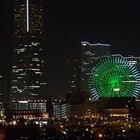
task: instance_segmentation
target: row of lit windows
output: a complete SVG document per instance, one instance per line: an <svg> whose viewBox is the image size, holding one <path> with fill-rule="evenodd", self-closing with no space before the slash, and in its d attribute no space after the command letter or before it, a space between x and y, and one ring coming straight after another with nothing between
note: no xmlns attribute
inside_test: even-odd
<svg viewBox="0 0 140 140"><path fill-rule="evenodd" d="M26 103L19 103L18 105L18 109L38 109L43 112L46 112L46 103L28 103L30 104ZM26 112L27 111L23 112L26 113Z"/></svg>
<svg viewBox="0 0 140 140"><path fill-rule="evenodd" d="M46 85L48 83L45 82L41 83L43 82L36 81L35 83L41 85ZM12 80L13 84L18 82L19 84L19 81L17 80ZM12 88L17 88L17 86L12 86ZM26 82L24 80L22 83L26 84ZM24 89L27 89L27 86L25 86Z"/></svg>
<svg viewBox="0 0 140 140"><path fill-rule="evenodd" d="M32 58L32 62L33 61L39 62L40 60L37 58Z"/></svg>
<svg viewBox="0 0 140 140"><path fill-rule="evenodd" d="M12 69L12 72L17 72L17 73L25 70L23 69ZM15 66L12 67L15 68Z"/></svg>
<svg viewBox="0 0 140 140"><path fill-rule="evenodd" d="M33 85L26 87L28 86L24 86L24 88L23 89L19 89L18 86L12 86L12 89L17 89L17 91L21 90L19 91L24 91L24 90L29 88L30 89L36 89L42 87L40 85L46 85L48 83L39 83L41 84L39 85Z"/></svg>
<svg viewBox="0 0 140 140"><path fill-rule="evenodd" d="M23 52L21 53L25 52L26 49L24 48L20 48L22 49L16 49L17 54L18 53L20 53Z"/></svg>
<svg viewBox="0 0 140 140"><path fill-rule="evenodd" d="M38 102L44 103L45 102L46 104L47 100L41 100L43 99L39 100L34 100L30 99L32 100L28 99L30 100L17 100L19 101L15 100L12 100L12 102L27 103L40 103Z"/></svg>

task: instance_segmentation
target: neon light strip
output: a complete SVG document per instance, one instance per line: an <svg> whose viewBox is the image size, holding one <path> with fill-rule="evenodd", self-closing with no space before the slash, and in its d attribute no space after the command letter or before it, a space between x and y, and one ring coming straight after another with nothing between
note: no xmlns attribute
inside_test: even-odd
<svg viewBox="0 0 140 140"><path fill-rule="evenodd" d="M110 46L110 44L104 44L98 43L92 44L86 41L82 41L81 44L85 46L85 45L89 44L87 45L94 46L98 46L96 45L105 46Z"/></svg>
<svg viewBox="0 0 140 140"><path fill-rule="evenodd" d="M29 32L29 0L26 0L26 12L27 24L27 32Z"/></svg>

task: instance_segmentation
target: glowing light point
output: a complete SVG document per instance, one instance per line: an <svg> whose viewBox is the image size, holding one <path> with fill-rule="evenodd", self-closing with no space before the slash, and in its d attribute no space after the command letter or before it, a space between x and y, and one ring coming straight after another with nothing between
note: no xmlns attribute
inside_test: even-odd
<svg viewBox="0 0 140 140"><path fill-rule="evenodd" d="M113 91L117 91L116 92L120 91L120 88L114 88Z"/></svg>

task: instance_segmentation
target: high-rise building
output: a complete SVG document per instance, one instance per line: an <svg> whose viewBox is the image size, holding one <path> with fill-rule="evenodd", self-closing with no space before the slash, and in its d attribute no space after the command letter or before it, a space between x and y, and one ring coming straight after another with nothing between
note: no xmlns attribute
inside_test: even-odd
<svg viewBox="0 0 140 140"><path fill-rule="evenodd" d="M43 105L38 101L46 98L46 85L47 87L46 78L46 65L44 56L43 43L43 25L42 12L43 14L42 0L15 0L14 7L14 44L13 57L12 66L11 87L11 95L10 97L11 101L11 105L13 109L31 109L30 104L28 103L32 102L32 106L38 106L38 108L37 109L44 107L44 103ZM33 103L34 101L35 99L35 103Z"/></svg>
<svg viewBox="0 0 140 140"><path fill-rule="evenodd" d="M5 108L3 109L9 108L9 97L10 83L10 79L9 81L10 77L11 67L8 63L7 65L0 65L0 69L1 67L0 72L0 109Z"/></svg>
<svg viewBox="0 0 140 140"><path fill-rule="evenodd" d="M131 65L133 65L137 67L139 71L140 69L140 57L137 57L129 55L130 56L125 57Z"/></svg>
<svg viewBox="0 0 140 140"><path fill-rule="evenodd" d="M130 56L125 57L129 62L131 64L137 67L140 72L140 57L137 57L129 55ZM135 100L136 104L136 109L139 110L140 110L140 98L136 98Z"/></svg>
<svg viewBox="0 0 140 140"><path fill-rule="evenodd" d="M67 59L67 91L68 89L67 93L70 94L74 94L78 92L79 90L80 92L81 84L81 75L80 77L81 73L81 66L80 59L76 57L69 57L71 58Z"/></svg>
<svg viewBox="0 0 140 140"><path fill-rule="evenodd" d="M4 95L4 79L3 75L0 75L0 109L4 107L4 100L5 102L4 98L5 100Z"/></svg>
<svg viewBox="0 0 140 140"><path fill-rule="evenodd" d="M82 41L81 44L82 45L81 48L81 87L82 91L89 92L88 90L89 78L91 74L92 70L95 66L97 62L98 58L105 56L109 56L110 54L110 44L104 44L98 43L90 44L90 43L86 41Z"/></svg>

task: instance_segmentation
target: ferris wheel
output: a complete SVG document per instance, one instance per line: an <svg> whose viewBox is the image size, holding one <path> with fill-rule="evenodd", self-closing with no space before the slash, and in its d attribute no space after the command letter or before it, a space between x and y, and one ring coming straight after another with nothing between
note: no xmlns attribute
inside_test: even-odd
<svg viewBox="0 0 140 140"><path fill-rule="evenodd" d="M131 64L123 57L119 55L120 56L115 56L105 57L101 58L101 59L97 64L92 71L92 73L89 79L89 85L90 97L92 101L98 100L101 97L136 97L136 98L140 96L140 73L136 66L135 66Z"/></svg>

